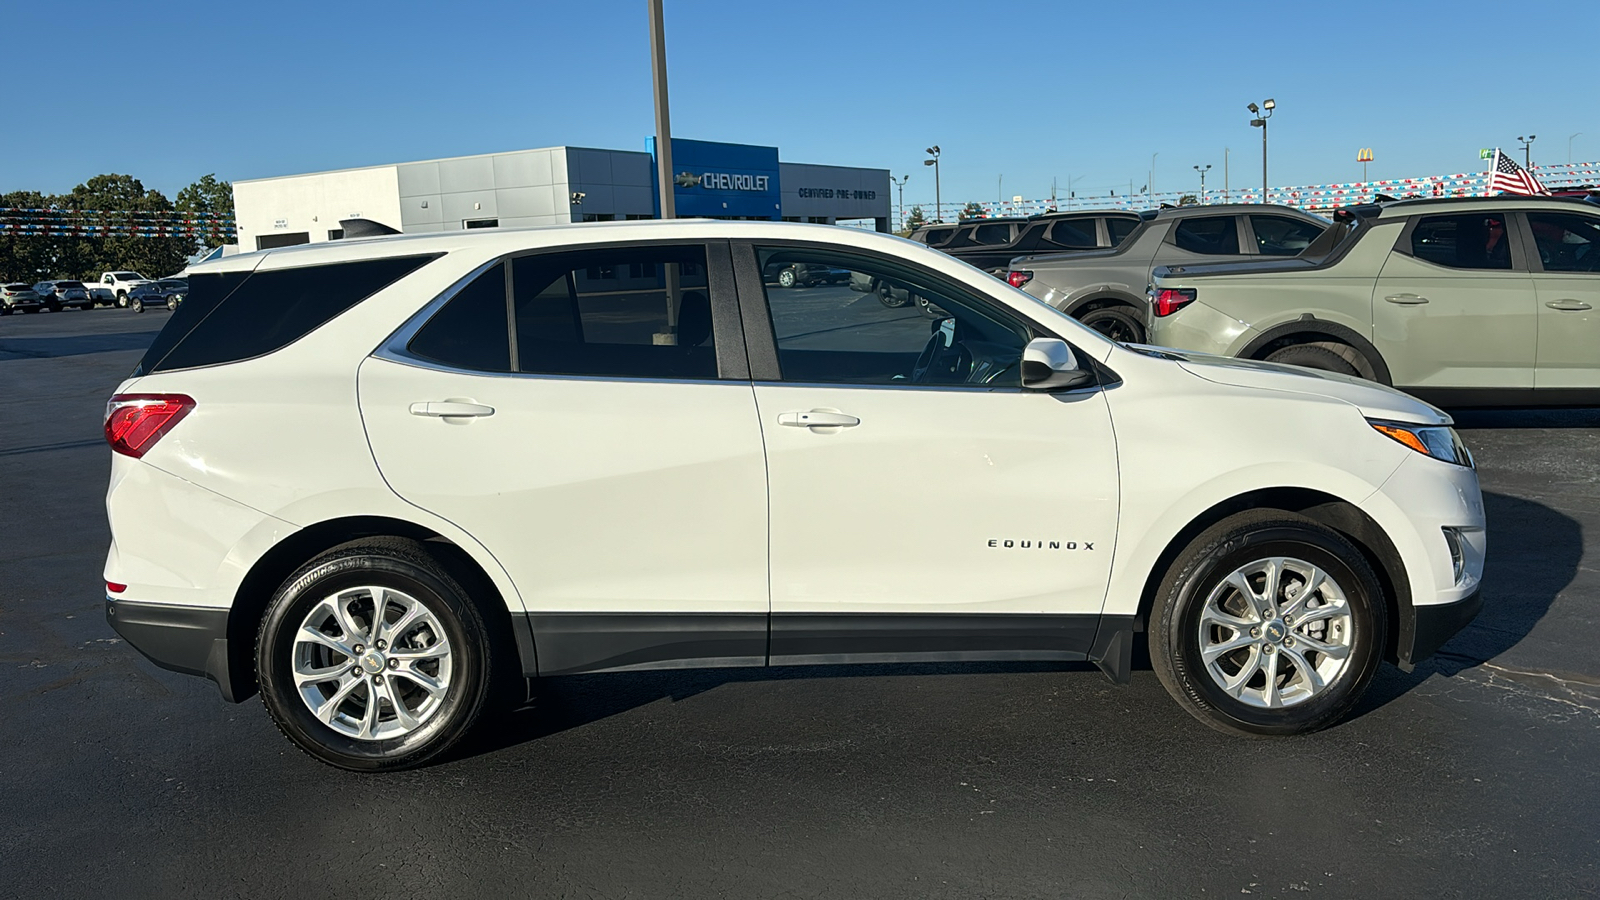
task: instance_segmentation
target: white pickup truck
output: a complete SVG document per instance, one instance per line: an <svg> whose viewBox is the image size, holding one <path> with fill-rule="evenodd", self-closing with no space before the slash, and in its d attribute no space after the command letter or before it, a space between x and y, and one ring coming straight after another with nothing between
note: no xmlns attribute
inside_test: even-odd
<svg viewBox="0 0 1600 900"><path fill-rule="evenodd" d="M137 272L127 271L112 271L103 273L98 282L90 287L109 290L114 295L117 307L127 307L129 293L134 287L151 281Z"/></svg>

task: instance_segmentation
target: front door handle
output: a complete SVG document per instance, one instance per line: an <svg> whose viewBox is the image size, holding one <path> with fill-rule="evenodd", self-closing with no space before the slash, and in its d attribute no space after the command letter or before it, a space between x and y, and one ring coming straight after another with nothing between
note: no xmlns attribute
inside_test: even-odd
<svg viewBox="0 0 1600 900"><path fill-rule="evenodd" d="M1561 299L1559 300L1549 301L1544 304L1549 308L1561 311L1583 311L1592 309L1591 304L1573 299Z"/></svg>
<svg viewBox="0 0 1600 900"><path fill-rule="evenodd" d="M447 400L443 401L417 402L410 405L409 412L413 415L431 417L483 417L493 415L495 411L493 407L464 401Z"/></svg>
<svg viewBox="0 0 1600 900"><path fill-rule="evenodd" d="M1402 294L1388 295L1384 299L1388 302L1400 305L1414 305L1425 304L1429 302L1427 298L1410 293L1400 293Z"/></svg>
<svg viewBox="0 0 1600 900"><path fill-rule="evenodd" d="M778 424L785 426L815 428L829 428L852 427L861 423L859 418L834 411L819 410L797 411L781 413L778 417Z"/></svg>

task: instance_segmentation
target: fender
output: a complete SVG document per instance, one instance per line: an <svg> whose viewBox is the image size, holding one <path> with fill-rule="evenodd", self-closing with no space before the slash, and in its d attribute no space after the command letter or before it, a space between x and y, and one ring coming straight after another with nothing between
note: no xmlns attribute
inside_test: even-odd
<svg viewBox="0 0 1600 900"><path fill-rule="evenodd" d="M1352 346L1365 357L1373 368L1375 380L1386 386L1392 386L1392 377L1386 362L1373 344L1354 330L1341 324L1317 319L1307 312L1303 317L1274 326L1259 334L1243 347L1231 355L1241 358L1255 359L1257 353L1277 340L1291 335L1304 334L1325 335Z"/></svg>
<svg viewBox="0 0 1600 900"><path fill-rule="evenodd" d="M1080 310L1090 302L1099 299L1114 299L1137 310L1142 318L1148 299L1143 293L1136 293L1127 284L1102 282L1070 293L1067 300L1060 308L1065 313L1076 318Z"/></svg>

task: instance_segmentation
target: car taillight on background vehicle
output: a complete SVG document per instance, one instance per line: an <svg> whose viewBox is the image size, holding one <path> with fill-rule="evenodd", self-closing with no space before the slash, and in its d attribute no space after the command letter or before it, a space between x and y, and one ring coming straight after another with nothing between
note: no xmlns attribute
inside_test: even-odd
<svg viewBox="0 0 1600 900"><path fill-rule="evenodd" d="M1012 270L1008 272L1006 280L1013 287L1020 289L1032 279L1033 275L1032 271L1022 270Z"/></svg>
<svg viewBox="0 0 1600 900"><path fill-rule="evenodd" d="M164 435L180 422L196 404L190 396L179 394L127 394L114 396L108 401L104 429L105 438L113 451L136 458L141 457Z"/></svg>
<svg viewBox="0 0 1600 900"><path fill-rule="evenodd" d="M1196 299L1198 293L1193 289L1161 289L1153 293L1153 307L1155 316L1160 317L1169 316Z"/></svg>

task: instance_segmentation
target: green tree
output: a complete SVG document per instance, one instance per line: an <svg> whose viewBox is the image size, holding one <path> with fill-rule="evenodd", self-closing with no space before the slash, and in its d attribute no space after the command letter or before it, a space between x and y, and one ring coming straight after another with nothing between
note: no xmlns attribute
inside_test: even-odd
<svg viewBox="0 0 1600 900"><path fill-rule="evenodd" d="M908 231L913 230L927 223L926 213L920 205L915 205L910 211L905 220L904 226Z"/></svg>
<svg viewBox="0 0 1600 900"><path fill-rule="evenodd" d="M214 174L207 174L181 190L177 196L175 205L179 211L203 214L210 221L215 221L215 217L233 218L234 214L233 190L230 182L218 180ZM222 229L219 224L216 229L202 232L198 239L201 247L212 247L226 242L231 236Z"/></svg>
<svg viewBox="0 0 1600 900"><path fill-rule="evenodd" d="M136 213L173 213L173 204L160 191L145 188L137 178L119 173L93 177L59 200L69 208L82 211L87 219L115 229L110 236L81 239L83 246L76 277L95 278L102 270L129 269L155 279L183 268L196 248L194 238L185 235L157 236L147 233L133 233L133 227L150 225L159 218Z"/></svg>
<svg viewBox="0 0 1600 900"><path fill-rule="evenodd" d="M985 212L979 203L974 201L966 203L961 212L960 218L964 219L981 218L985 217Z"/></svg>
<svg viewBox="0 0 1600 900"><path fill-rule="evenodd" d="M0 279L6 283L17 282L33 283L51 276L63 249L61 239L34 234L14 233L8 229L0 230ZM0 195L0 208L22 210L47 208L53 199L35 191L17 191ZM23 221L28 218L21 214L4 213L6 224Z"/></svg>
<svg viewBox="0 0 1600 900"><path fill-rule="evenodd" d="M1198 199L1196 195L1192 194L1186 194L1181 196L1178 202L1178 206L1185 206L1198 205Z"/></svg>

